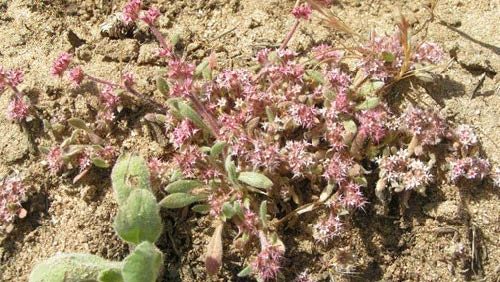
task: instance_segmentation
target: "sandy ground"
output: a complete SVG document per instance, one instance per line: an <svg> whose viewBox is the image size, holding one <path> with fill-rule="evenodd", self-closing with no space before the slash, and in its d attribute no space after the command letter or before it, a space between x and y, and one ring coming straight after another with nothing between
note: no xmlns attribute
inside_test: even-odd
<svg viewBox="0 0 500 282"><path fill-rule="evenodd" d="M314 281L356 280L423 281L454 281L473 280L500 281L500 218L499 191L486 184L463 189L438 183L429 189L427 197L413 197L410 202L410 208L401 214L396 210L383 217L371 206L353 217L350 230L329 246L318 246L306 235L312 221L306 217L282 230L285 243L288 247L283 272L289 282L300 272L307 271ZM91 88L72 92L60 82L49 77L50 63L63 50L72 50L91 73L116 80L125 69L137 74L141 91L155 96L153 77L163 69L154 60L155 42L140 32L132 37L115 39L102 35L99 26L122 7L123 1L92 0L76 1L0 1L0 65L9 68L23 68L27 74L22 88L36 105L38 116L55 125L73 116L89 120L96 114L92 106L97 102ZM107 170L93 172L77 185L71 184L71 177L51 177L41 162L43 155L36 149L40 146L51 146L61 141L69 129L63 128L55 134L48 134L40 121L29 122L29 134L0 114L0 176L19 171L30 186L30 196L25 205L29 216L16 222L14 231L0 240L0 281L24 281L35 263L58 252L88 252L112 259L122 259L129 249L118 240L111 226L115 208ZM497 166L500 160L500 96L499 92L500 42L498 23L500 16L500 0L445 0L439 1L435 12L436 18L429 28L427 38L440 44L447 53L448 66L438 70L440 77L431 85L408 85L404 93L395 88L394 95L403 94L420 99L422 103L439 108L453 121L472 125L478 133L485 155ZM161 31L168 35L180 33L188 58L198 60L215 51L223 66L247 66L258 49L278 46L293 23L289 13L295 1L268 0L264 1L242 0L170 1L145 1L159 6L164 15L160 21ZM209 222L195 214L180 218L175 213L164 213L168 227L159 244L166 256L163 281L203 281L207 280L201 256L211 231ZM331 9L360 34L367 34L371 31L392 32L401 12L416 26L429 18L426 1L349 1L337 0ZM139 117L134 115L117 127L112 143L148 156L161 156L166 154ZM321 25L317 18L302 26L290 45L299 52L307 52L313 46L321 42L336 44L343 39ZM209 279L223 281L237 281L236 275L243 265L237 254L228 250L223 269L218 277ZM8 100L5 94L0 99L0 108L5 108ZM454 255L459 248L464 248L464 256Z"/></svg>

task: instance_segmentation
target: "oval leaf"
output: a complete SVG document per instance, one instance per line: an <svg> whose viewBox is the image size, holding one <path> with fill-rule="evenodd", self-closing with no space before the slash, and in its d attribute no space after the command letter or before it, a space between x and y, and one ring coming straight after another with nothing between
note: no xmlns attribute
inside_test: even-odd
<svg viewBox="0 0 500 282"><path fill-rule="evenodd" d="M210 205L202 204L197 204L199 205L195 205L190 209L192 210L199 213L204 214L210 213L209 212L211 208L211 206Z"/></svg>
<svg viewBox="0 0 500 282"><path fill-rule="evenodd" d="M120 207L114 222L114 227L120 238L132 244L138 244L144 241L155 242L161 234L163 227L158 205L154 196L150 191L142 189L136 189L131 192L126 202L122 205Z"/></svg>
<svg viewBox="0 0 500 282"><path fill-rule="evenodd" d="M214 144L211 149L210 154L213 157L217 157L221 154L224 149L226 145L226 142L218 142Z"/></svg>
<svg viewBox="0 0 500 282"><path fill-rule="evenodd" d="M151 242L143 242L137 246L132 253L125 258L123 262L122 276L126 282L155 282L159 275L161 268L163 265L163 255Z"/></svg>
<svg viewBox="0 0 500 282"><path fill-rule="evenodd" d="M86 124L82 119L76 118L70 118L69 120L68 118L68 123L73 127L79 129L81 129L85 131L89 131L89 129Z"/></svg>
<svg viewBox="0 0 500 282"><path fill-rule="evenodd" d="M171 209L182 208L196 202L203 200L205 196L196 195L192 195L185 193L173 193L164 198L159 204L162 207Z"/></svg>
<svg viewBox="0 0 500 282"><path fill-rule="evenodd" d="M186 193L194 189L203 185L203 183L199 181L195 180L179 180L172 183L171 183L165 188L166 192L171 193L169 194L176 193Z"/></svg>
<svg viewBox="0 0 500 282"><path fill-rule="evenodd" d="M249 265L247 266L236 275L239 277L246 277L252 274L252 270L253 271L251 266Z"/></svg>
<svg viewBox="0 0 500 282"><path fill-rule="evenodd" d="M241 172L238 177L238 180L251 186L254 187L262 189L267 189L272 187L273 185L272 181L267 177L264 175L260 173L254 172Z"/></svg>
<svg viewBox="0 0 500 282"><path fill-rule="evenodd" d="M157 76L156 83L157 89L159 90L161 94L166 95L170 94L169 93L169 87L168 83L163 77L159 76L158 78Z"/></svg>
<svg viewBox="0 0 500 282"><path fill-rule="evenodd" d="M380 104L380 99L377 97L372 97L368 98L363 102L360 104L356 106L356 110L367 110L372 109L376 107Z"/></svg>

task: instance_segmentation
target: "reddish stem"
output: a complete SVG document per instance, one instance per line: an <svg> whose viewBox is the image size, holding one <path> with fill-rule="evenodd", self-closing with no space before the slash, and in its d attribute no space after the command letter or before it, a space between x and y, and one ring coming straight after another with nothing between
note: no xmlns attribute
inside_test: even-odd
<svg viewBox="0 0 500 282"><path fill-rule="evenodd" d="M280 50L283 50L287 45L293 36L297 29L300 23L300 20L297 19L294 24L292 28L287 35L285 39L280 47Z"/></svg>

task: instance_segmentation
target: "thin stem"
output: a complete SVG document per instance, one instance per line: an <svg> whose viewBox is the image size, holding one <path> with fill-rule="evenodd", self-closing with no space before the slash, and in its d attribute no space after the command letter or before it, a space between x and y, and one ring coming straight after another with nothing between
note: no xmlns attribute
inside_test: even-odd
<svg viewBox="0 0 500 282"><path fill-rule="evenodd" d="M155 27L155 26L151 25L149 26L151 31L156 38L160 45L163 49L168 49L169 47L167 44L165 39L161 32Z"/></svg>
<svg viewBox="0 0 500 282"><path fill-rule="evenodd" d="M282 50L285 48L293 36L297 29L300 23L300 20L297 19L294 24L292 28L287 35L285 39L279 49Z"/></svg>
<svg viewBox="0 0 500 282"><path fill-rule="evenodd" d="M137 98L141 100L144 100L165 112L169 110L164 106L139 92L130 86L126 86L102 79L86 74L85 75L89 80L115 88L120 88L125 90Z"/></svg>

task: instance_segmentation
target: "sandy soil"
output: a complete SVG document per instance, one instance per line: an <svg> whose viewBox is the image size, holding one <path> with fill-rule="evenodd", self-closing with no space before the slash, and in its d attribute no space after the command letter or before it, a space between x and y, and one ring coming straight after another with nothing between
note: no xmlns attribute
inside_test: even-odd
<svg viewBox="0 0 500 282"><path fill-rule="evenodd" d="M471 280L500 281L500 220L499 191L486 184L461 189L438 183L429 189L427 197L412 197L409 209L402 214L397 208L382 216L373 205L353 216L349 230L329 246L318 246L307 236L313 218L305 217L288 225L282 232L287 249L283 272L288 282L305 270L314 281L356 280L423 281L456 281ZM61 50L74 51L78 58L86 63L85 69L98 75L116 80L123 71L132 71L142 78L139 82L141 92L155 95L153 77L163 69L153 59L156 43L143 31L129 37L113 38L101 34L100 25L121 8L124 1L90 0L48 1L0 0L0 65L9 68L23 68L27 74L22 88L36 105L39 116L55 125L73 116L89 120L95 115L95 89L70 90L62 83L49 77L49 65ZM60 177L51 176L41 162L43 156L37 148L58 143L70 130L64 125L49 134L41 121L29 122L29 132L0 116L0 176L19 171L30 186L30 196L24 206L28 211L28 217L17 221L15 229L0 240L0 281L24 281L35 263L58 252L88 252L112 259L122 259L129 250L116 236L111 226L115 208L107 170L95 170L76 185L71 184L71 175ZM408 95L442 110L453 121L471 124L477 131L485 154L495 165L500 163L500 92L500 37L498 29L500 14L500 0L442 0L435 10L436 18L429 28L427 36L445 49L449 63L434 83L427 85L409 85L394 89L394 95ZM247 66L258 49L278 45L293 23L289 13L295 1L271 0L235 0L169 1L145 1L159 6L164 15L160 21L161 31L168 35L179 33L188 58L198 60L215 51L223 66ZM164 212L164 218L168 227L159 244L166 257L163 281L203 281L207 279L201 258L211 230L209 222L197 215L182 217L173 212ZM367 34L371 31L392 32L401 12L416 26L430 17L426 7L428 1L386 1L337 0L331 9L360 33ZM136 151L145 156L163 156L167 154L142 119L148 105L141 106L117 127L112 142L123 149ZM343 39L321 25L316 18L302 26L290 45L300 53L321 42L336 44ZM219 276L211 280L237 281L236 275L244 263L233 250L227 250L224 267ZM5 95L0 98L0 108L6 108L7 99Z"/></svg>

